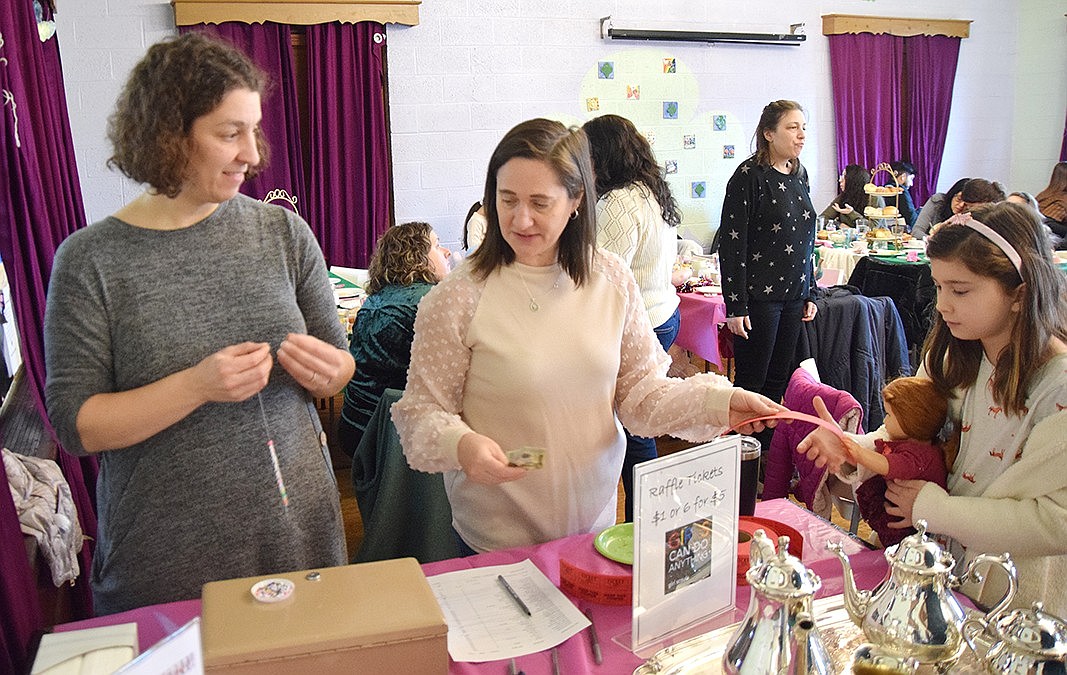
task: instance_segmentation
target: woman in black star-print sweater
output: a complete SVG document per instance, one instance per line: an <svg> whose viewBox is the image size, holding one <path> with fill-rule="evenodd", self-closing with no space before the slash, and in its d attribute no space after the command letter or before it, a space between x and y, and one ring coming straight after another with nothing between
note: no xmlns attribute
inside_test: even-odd
<svg viewBox="0 0 1067 675"><path fill-rule="evenodd" d="M816 213L811 203L807 176L798 159L805 137L803 109L796 102L781 100L765 106L756 133L756 153L740 165L727 184L720 226L719 249L728 328L734 335L735 385L780 401L793 368L795 350L802 321L811 321L816 311L813 296L815 285L812 260L815 235L814 224Z"/></svg>

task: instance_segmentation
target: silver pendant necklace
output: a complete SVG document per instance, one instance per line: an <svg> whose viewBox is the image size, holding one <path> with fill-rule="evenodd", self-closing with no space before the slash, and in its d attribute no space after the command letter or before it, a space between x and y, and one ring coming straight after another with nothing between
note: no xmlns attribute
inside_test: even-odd
<svg viewBox="0 0 1067 675"><path fill-rule="evenodd" d="M540 307L530 290L528 286L523 273L517 267L516 270L529 298L529 308L531 312L538 312ZM551 287L550 292L558 288L563 272L562 268L561 268L552 287Z"/></svg>

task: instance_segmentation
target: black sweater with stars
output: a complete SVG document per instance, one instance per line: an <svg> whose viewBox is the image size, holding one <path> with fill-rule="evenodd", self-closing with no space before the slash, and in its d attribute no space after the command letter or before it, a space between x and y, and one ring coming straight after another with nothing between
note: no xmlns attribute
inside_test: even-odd
<svg viewBox="0 0 1067 675"><path fill-rule="evenodd" d="M739 166L727 184L720 225L719 248L723 293L728 316L747 316L749 302L780 302L814 298L815 286L813 260L816 213L810 200L810 187L803 166L794 174L784 174L769 166L759 166L751 156Z"/></svg>

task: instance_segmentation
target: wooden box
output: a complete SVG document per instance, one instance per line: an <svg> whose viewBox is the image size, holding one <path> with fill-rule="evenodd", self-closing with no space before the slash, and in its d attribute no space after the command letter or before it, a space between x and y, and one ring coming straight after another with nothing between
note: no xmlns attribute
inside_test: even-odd
<svg viewBox="0 0 1067 675"><path fill-rule="evenodd" d="M399 672L426 673L448 673L447 626L440 608L417 561L413 557L385 561L208 583L203 587L202 624L205 669L209 672L266 675L301 672L318 675ZM276 602L261 602L250 593L254 583L270 578L290 580L294 585L291 596Z"/></svg>

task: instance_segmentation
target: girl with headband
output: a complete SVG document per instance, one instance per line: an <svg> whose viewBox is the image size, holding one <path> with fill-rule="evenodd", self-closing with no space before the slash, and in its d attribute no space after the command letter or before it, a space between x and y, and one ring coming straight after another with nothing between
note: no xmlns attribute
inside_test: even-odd
<svg viewBox="0 0 1067 675"><path fill-rule="evenodd" d="M975 554L1009 552L1017 564L1020 587L1013 604L1023 607L1038 599L1054 614L1067 615L1067 481L1067 342L1067 282L1053 262L1036 214L1026 207L1006 202L977 208L969 216L956 216L942 224L929 236L927 252L938 294L932 327L924 346L924 359L918 375L927 378L950 396L948 416L959 437L959 453L949 474L946 489L922 480L888 481L886 511L903 528L922 518L962 566ZM797 449L845 477L853 471L841 441L830 431L816 430ZM969 584L962 589L981 604L1000 597L1008 580L991 572L983 582ZM870 448L875 439L885 438L885 428L854 439Z"/></svg>

